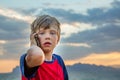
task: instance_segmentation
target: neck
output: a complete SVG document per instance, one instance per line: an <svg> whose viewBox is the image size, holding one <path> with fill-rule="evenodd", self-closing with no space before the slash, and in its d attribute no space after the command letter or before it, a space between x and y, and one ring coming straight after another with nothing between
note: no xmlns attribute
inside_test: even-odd
<svg viewBox="0 0 120 80"><path fill-rule="evenodd" d="M50 52L45 53L45 60L48 61L52 61L52 51Z"/></svg>

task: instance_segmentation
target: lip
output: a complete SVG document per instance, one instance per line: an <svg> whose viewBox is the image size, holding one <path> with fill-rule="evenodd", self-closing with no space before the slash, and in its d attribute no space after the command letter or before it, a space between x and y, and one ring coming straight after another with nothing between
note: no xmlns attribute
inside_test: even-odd
<svg viewBox="0 0 120 80"><path fill-rule="evenodd" d="M51 46L51 43L49 42L45 42L43 45L47 47Z"/></svg>

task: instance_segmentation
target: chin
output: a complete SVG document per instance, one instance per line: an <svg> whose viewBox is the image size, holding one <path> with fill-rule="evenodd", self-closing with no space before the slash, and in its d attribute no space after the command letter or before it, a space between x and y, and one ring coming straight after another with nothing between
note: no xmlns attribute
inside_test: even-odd
<svg viewBox="0 0 120 80"><path fill-rule="evenodd" d="M42 50L45 52L43 53L49 53L53 50L47 49Z"/></svg>

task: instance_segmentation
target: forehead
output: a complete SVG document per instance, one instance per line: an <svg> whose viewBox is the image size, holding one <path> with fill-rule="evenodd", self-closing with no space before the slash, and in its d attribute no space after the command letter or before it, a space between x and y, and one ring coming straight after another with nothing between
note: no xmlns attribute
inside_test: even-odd
<svg viewBox="0 0 120 80"><path fill-rule="evenodd" d="M40 28L46 29L53 28L58 29L59 25L55 22L50 22L52 23L47 22L43 22L39 27Z"/></svg>
<svg viewBox="0 0 120 80"><path fill-rule="evenodd" d="M39 28L39 31L51 30L57 31L59 30L54 27L50 27L48 28Z"/></svg>

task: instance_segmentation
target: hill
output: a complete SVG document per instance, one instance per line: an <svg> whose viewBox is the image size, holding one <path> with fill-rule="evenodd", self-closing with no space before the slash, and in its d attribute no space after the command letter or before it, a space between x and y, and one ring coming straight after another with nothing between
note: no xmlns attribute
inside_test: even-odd
<svg viewBox="0 0 120 80"><path fill-rule="evenodd" d="M69 74L70 80L120 80L120 69L110 67L100 66L95 65L85 64L77 63L79 64L75 64L72 66L67 66L67 69Z"/></svg>

